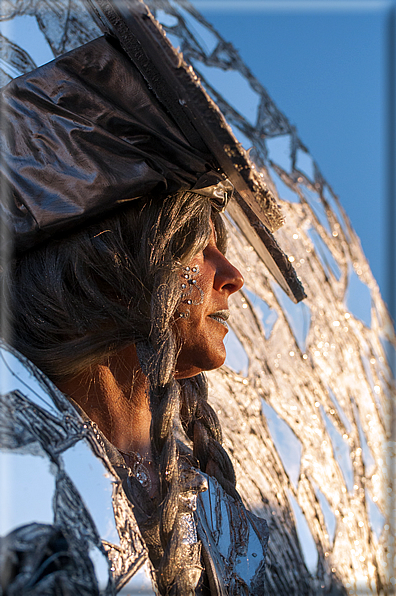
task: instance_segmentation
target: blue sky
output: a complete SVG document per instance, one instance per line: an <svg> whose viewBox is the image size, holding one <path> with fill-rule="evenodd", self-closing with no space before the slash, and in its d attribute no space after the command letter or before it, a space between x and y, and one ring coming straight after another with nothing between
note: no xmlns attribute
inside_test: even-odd
<svg viewBox="0 0 396 596"><path fill-rule="evenodd" d="M258 0L193 0L193 4L216 28L224 38L236 46L242 58L267 90L277 105L297 128L300 137L318 164L324 176L338 195L358 234L374 275L380 286L384 299L388 298L390 286L396 280L389 278L389 259L386 242L389 217L386 177L387 138L389 123L387 112L388 84L387 58L389 51L387 40L387 27L389 11L392 3L379 0Z"/></svg>

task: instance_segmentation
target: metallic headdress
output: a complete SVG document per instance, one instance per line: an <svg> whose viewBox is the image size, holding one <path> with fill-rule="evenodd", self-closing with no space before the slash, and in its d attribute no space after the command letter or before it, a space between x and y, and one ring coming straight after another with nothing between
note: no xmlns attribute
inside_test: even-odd
<svg viewBox="0 0 396 596"><path fill-rule="evenodd" d="M263 259L278 282L293 300L300 301L305 295L293 267L270 233L282 225L282 216L273 196L213 102L206 93L192 69L186 65L179 53L171 46L160 27L141 0L120 0L115 4L105 0L85 0L106 36L90 42L15 80L3 89L1 98L3 111L1 136L2 160L0 173L2 226L3 241L10 238L16 251L23 251L56 234L65 232L128 201L147 195L165 196L182 189L189 189L208 196L219 209L223 209L235 189L234 198L230 202L230 213Z"/></svg>

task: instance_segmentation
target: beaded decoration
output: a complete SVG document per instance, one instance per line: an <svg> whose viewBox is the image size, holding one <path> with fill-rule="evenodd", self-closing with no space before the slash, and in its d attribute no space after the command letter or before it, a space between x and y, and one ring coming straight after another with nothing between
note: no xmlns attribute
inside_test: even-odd
<svg viewBox="0 0 396 596"><path fill-rule="evenodd" d="M203 303L204 293L198 284L195 276L199 274L199 267L195 265L191 267L188 266L183 269L182 279L183 279L181 286L182 292L181 298L184 303L188 305L199 305ZM188 311L179 313L179 318L188 318L190 313ZM193 295L194 289L196 294L198 291L199 298L194 299Z"/></svg>
<svg viewBox="0 0 396 596"><path fill-rule="evenodd" d="M133 451L125 452L119 449L118 450L121 455L122 455L127 466L130 474L135 477L146 490L150 493L152 487L152 483L149 471L145 464L150 465L154 462L151 460L144 457L139 453Z"/></svg>

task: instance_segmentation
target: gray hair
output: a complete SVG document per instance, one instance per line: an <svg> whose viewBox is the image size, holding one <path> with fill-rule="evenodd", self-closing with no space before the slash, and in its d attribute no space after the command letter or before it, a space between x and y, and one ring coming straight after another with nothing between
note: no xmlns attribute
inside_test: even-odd
<svg viewBox="0 0 396 596"><path fill-rule="evenodd" d="M159 518L159 526L163 555L157 570L160 592L186 594L195 588L188 585L188 576L177 567L177 550L180 539L177 518L180 489L179 462L179 446L176 439L175 422L179 420L192 445L201 470L215 477L227 492L237 500L235 473L231 461L221 445L221 430L216 414L207 401L207 385L204 375L180 381L174 378L179 342L173 322L181 299L180 278L181 268L190 263L195 254L204 249L210 237L210 219L214 222L219 250L224 252L226 247L226 231L220 215L213 209L209 200L195 193L183 191L162 200L149 199L133 201L130 205L67 236L49 242L14 260L3 274L2 291L10 343L33 362L55 382L70 378L88 368L102 363L112 354L132 343L136 344L140 364L149 384L152 449L159 468L161 502Z"/></svg>

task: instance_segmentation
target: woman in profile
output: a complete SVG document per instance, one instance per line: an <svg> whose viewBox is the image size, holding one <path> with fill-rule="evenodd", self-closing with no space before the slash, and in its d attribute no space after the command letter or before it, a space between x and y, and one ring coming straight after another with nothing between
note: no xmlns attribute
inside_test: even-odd
<svg viewBox="0 0 396 596"><path fill-rule="evenodd" d="M96 547L109 558L109 581L102 590L90 552L89 509L59 483L54 498L55 516L53 525L33 524L15 529L1 541L3 594L113 594L129 580L139 566L136 562L148 552L155 588L161 594L264 594L263 573L268 532L266 524L245 509L238 494L232 462L221 445L221 430L216 414L208 403L204 372L223 365L230 297L244 284L240 272L225 258L226 234L221 212L225 209L232 187L210 156L190 144L187 131L172 119L117 44L102 37L13 82L3 92L3 103L9 119L3 134L7 162L2 171L4 247L10 240L14 253L6 253L2 276L3 334L28 370L43 385L59 411L67 412L57 436L51 419L42 411L33 426L29 423L38 412L26 395L9 392L3 426L14 431L14 438L2 448L26 447L35 438L57 467L70 443L65 439L73 426L76 441L86 436L95 455L119 482L119 491L113 494L114 513L122 547L101 540ZM65 515L67 497L70 509L86 512L72 518Z"/></svg>

